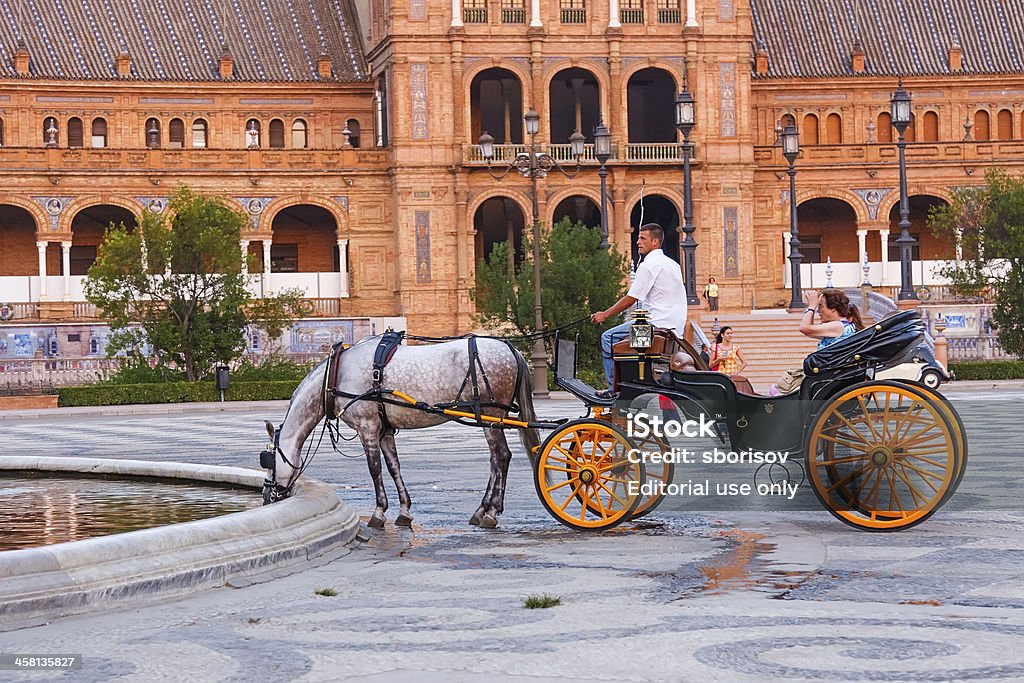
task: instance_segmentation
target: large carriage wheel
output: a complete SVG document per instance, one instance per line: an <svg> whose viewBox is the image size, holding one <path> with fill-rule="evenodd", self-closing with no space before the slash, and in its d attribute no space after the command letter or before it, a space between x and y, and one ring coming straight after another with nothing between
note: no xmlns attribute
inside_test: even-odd
<svg viewBox="0 0 1024 683"><path fill-rule="evenodd" d="M536 490L544 507L563 524L579 530L601 530L613 527L630 517L642 497L639 489L644 480L643 463L629 461L628 454L634 447L623 431L614 425L603 421L583 419L567 423L550 434L541 447L534 472Z"/></svg>
<svg viewBox="0 0 1024 683"><path fill-rule="evenodd" d="M923 521L943 504L953 489L958 475L962 473L958 437L941 403L917 388L894 382L873 382L855 386L839 394L816 416L810 427L807 456L810 481L820 501L834 516L855 527L872 530L893 530L907 528Z"/></svg>
<svg viewBox="0 0 1024 683"><path fill-rule="evenodd" d="M926 386L912 385L915 389L929 397L942 409L954 430L954 435L957 440L959 455L959 465L953 485L947 495L947 499L954 493L959 486L965 473L968 459L968 449L966 431L962 418L951 403L937 391Z"/></svg>
<svg viewBox="0 0 1024 683"><path fill-rule="evenodd" d="M675 462L652 462L647 459L644 463L645 481L654 483L650 486L645 488L645 492L631 516L632 521L638 519L652 512L664 501L668 485L673 482L675 467ZM629 437L637 449L645 453L659 453L666 454L671 450L672 446L664 437L655 435L653 431L645 438ZM625 417L620 417L611 418L615 425L621 429L625 429ZM630 410L644 408L635 401L630 406ZM643 394L640 399L652 399L652 394ZM664 407L659 400L658 410L663 411Z"/></svg>

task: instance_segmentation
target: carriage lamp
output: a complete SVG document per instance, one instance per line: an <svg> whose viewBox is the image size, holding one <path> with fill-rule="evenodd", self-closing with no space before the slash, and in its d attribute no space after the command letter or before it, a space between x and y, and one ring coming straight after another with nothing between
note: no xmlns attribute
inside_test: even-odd
<svg viewBox="0 0 1024 683"><path fill-rule="evenodd" d="M630 346L635 349L644 351L652 347L654 330L648 319L648 311L641 309L637 309L634 313L634 320L630 327Z"/></svg>

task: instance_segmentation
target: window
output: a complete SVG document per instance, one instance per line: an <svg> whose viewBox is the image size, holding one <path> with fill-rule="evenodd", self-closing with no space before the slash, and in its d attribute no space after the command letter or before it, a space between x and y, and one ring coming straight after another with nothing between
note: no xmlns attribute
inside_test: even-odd
<svg viewBox="0 0 1024 683"><path fill-rule="evenodd" d="M1013 140L1013 115L1011 111L1006 109L1001 109L997 116L997 139L1002 140Z"/></svg>
<svg viewBox="0 0 1024 683"><path fill-rule="evenodd" d="M103 148L107 147L107 123L104 118L97 118L92 121L91 144L92 148Z"/></svg>
<svg viewBox="0 0 1024 683"><path fill-rule="evenodd" d="M681 23L681 13L679 0L658 0L657 9L658 7L658 23L667 24L676 24Z"/></svg>
<svg viewBox="0 0 1024 683"><path fill-rule="evenodd" d="M893 140L893 131L891 113L887 112L883 112L878 115L877 130L877 141L880 143L891 143Z"/></svg>
<svg viewBox="0 0 1024 683"><path fill-rule="evenodd" d="M385 147L389 146L389 132L388 123L389 119L388 102L389 96L386 75L382 75L378 82L378 86L375 95L376 147Z"/></svg>
<svg viewBox="0 0 1024 683"><path fill-rule="evenodd" d="M155 118L149 118L146 123L146 146L149 148L160 148L160 133L161 135L160 122Z"/></svg>
<svg viewBox="0 0 1024 683"><path fill-rule="evenodd" d="M293 273L298 272L298 244L283 244L273 243L271 246L271 272L276 273Z"/></svg>
<svg viewBox="0 0 1024 683"><path fill-rule="evenodd" d="M299 149L304 149L308 147L308 132L307 123L301 119L297 119L293 122L292 129L292 148Z"/></svg>
<svg viewBox="0 0 1024 683"><path fill-rule="evenodd" d="M206 121L200 118L195 120L192 125L192 148L206 148L208 145L207 134L208 136L208 127Z"/></svg>
<svg viewBox="0 0 1024 683"><path fill-rule="evenodd" d="M938 141L938 113L930 111L925 113L923 121L923 141Z"/></svg>
<svg viewBox="0 0 1024 683"><path fill-rule="evenodd" d="M0 119L0 146L3 146L4 142L3 137L4 130L2 129L4 128L2 119Z"/></svg>
<svg viewBox="0 0 1024 683"><path fill-rule="evenodd" d="M354 119L349 119L346 123L346 128L348 131L348 143L354 148L360 148L360 124L358 120Z"/></svg>
<svg viewBox="0 0 1024 683"><path fill-rule="evenodd" d="M900 258L899 245L895 243L901 234L899 230L891 230L888 245L888 259L892 262L899 262ZM911 237L915 240L915 244L911 247L911 259L915 261L920 261L920 233L911 233Z"/></svg>
<svg viewBox="0 0 1024 683"><path fill-rule="evenodd" d="M72 117L68 122L68 146L79 148L84 146L83 141L83 127L82 120L77 117Z"/></svg>
<svg viewBox="0 0 1024 683"><path fill-rule="evenodd" d="M472 24L487 23L487 0L465 0L463 11L463 22Z"/></svg>
<svg viewBox="0 0 1024 683"><path fill-rule="evenodd" d="M270 121L269 130L269 148L284 148L284 124L282 120L278 119L274 119Z"/></svg>
<svg viewBox="0 0 1024 683"><path fill-rule="evenodd" d="M86 275L89 268L93 263L97 256L97 246L89 246L73 245L70 250L70 276Z"/></svg>
<svg viewBox="0 0 1024 683"><path fill-rule="evenodd" d="M804 117L803 126L802 144L807 145L817 145L819 142L819 134L818 127L819 123L817 115L809 114Z"/></svg>
<svg viewBox="0 0 1024 683"><path fill-rule="evenodd" d="M43 140L43 144L47 146L56 146L59 142L59 131L57 127L56 119L52 117L47 117L44 121L42 126Z"/></svg>
<svg viewBox="0 0 1024 683"><path fill-rule="evenodd" d="M559 0L560 12L560 21L564 24L581 24L586 22L586 15L585 0Z"/></svg>
<svg viewBox="0 0 1024 683"><path fill-rule="evenodd" d="M67 342L71 343L81 342L81 333L69 333L67 336Z"/></svg>
<svg viewBox="0 0 1024 683"><path fill-rule="evenodd" d="M644 0L620 0L620 23L625 24L644 24L644 10L643 8Z"/></svg>
<svg viewBox="0 0 1024 683"><path fill-rule="evenodd" d="M521 24L526 22L525 0L502 0L501 5L501 17L502 23L511 24Z"/></svg>
<svg viewBox="0 0 1024 683"><path fill-rule="evenodd" d="M826 144L843 144L842 119L838 113L830 113L826 120Z"/></svg>
<svg viewBox="0 0 1024 683"><path fill-rule="evenodd" d="M974 132L973 136L975 140L982 141L988 141L990 138L989 124L990 120L988 112L984 110L980 110L975 113L974 120Z"/></svg>
<svg viewBox="0 0 1024 683"><path fill-rule="evenodd" d="M169 124L169 148L184 148L184 138L185 140L184 124L182 120L174 117Z"/></svg>
<svg viewBox="0 0 1024 683"><path fill-rule="evenodd" d="M255 119L251 119L246 122L245 141L246 147L251 148L257 148L261 146L261 122Z"/></svg>

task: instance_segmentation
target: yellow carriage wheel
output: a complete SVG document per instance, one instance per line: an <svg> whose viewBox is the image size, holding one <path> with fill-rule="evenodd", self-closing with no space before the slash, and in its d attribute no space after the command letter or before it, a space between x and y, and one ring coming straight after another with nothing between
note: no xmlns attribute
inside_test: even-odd
<svg viewBox="0 0 1024 683"><path fill-rule="evenodd" d="M962 418L950 402L935 389L923 385L913 384L913 388L931 399L942 409L953 429L957 443L959 455L959 466L952 486L947 495L947 500L959 486L966 470L968 455L968 449L966 431Z"/></svg>
<svg viewBox="0 0 1024 683"><path fill-rule="evenodd" d="M666 488L673 481L675 466L674 462L652 462L646 459L644 463L645 481L655 483L651 486L644 489L644 493L631 516L632 521L638 519L654 511L664 501ZM653 429L646 438L629 437L635 448L644 453L668 453L673 446L662 436L656 436ZM621 429L625 431L626 419L625 415L606 414L601 417L610 421ZM634 409L635 405L631 405L630 410ZM643 398L651 398L649 394Z"/></svg>
<svg viewBox="0 0 1024 683"><path fill-rule="evenodd" d="M583 419L568 423L551 433L542 445L534 472L534 480L539 498L547 511L564 524L577 530L601 530L611 528L629 518L641 499L640 486L644 480L644 468L641 462L630 462L629 455L634 446L622 430L607 422Z"/></svg>
<svg viewBox="0 0 1024 683"><path fill-rule="evenodd" d="M904 529L924 521L946 501L961 471L958 439L945 411L938 401L916 388L899 383L874 382L849 388L830 401L814 420L810 428L807 455L810 481L820 501L837 518L857 528L880 531Z"/></svg>

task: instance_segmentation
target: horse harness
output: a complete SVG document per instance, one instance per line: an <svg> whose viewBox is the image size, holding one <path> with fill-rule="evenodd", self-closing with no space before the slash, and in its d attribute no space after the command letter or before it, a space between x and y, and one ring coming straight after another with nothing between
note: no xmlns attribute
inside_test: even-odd
<svg viewBox="0 0 1024 683"><path fill-rule="evenodd" d="M363 400L377 401L381 425L381 433L396 432L389 420L385 408L385 404L415 409L436 414L443 414L444 409L472 409L476 422L469 422L459 418L452 420L464 424L476 426L495 426L482 423L482 409L494 407L509 412L518 412L519 408L515 401L514 394L509 405L496 400L478 351L477 338L472 335L467 336L469 359L469 367L455 399L450 402L431 405L419 401L414 405L404 401L395 400L392 396L396 390L384 388L385 369L406 336L404 331L398 332L388 329L380 339L375 350L371 375L371 388L361 394L354 394L338 389L339 372L341 356L347 348L341 344L335 344L325 371L324 400L325 416L329 419L341 415L356 402ZM335 400L338 396L350 400L335 413ZM517 368L516 388L520 386L522 379ZM467 387L472 395L467 399L462 399ZM481 393L481 379L486 391L486 400Z"/></svg>

